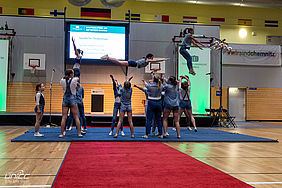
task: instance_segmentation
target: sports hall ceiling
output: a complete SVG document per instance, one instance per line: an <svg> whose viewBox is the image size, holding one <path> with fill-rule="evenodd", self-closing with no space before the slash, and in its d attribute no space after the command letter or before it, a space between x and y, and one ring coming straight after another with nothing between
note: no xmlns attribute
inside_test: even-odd
<svg viewBox="0 0 282 188"><path fill-rule="evenodd" d="M234 6L251 7L270 8L282 8L282 0L224 0L220 1L212 0L136 0L138 1L157 2L166 2L185 3L195 4L214 5L219 5Z"/></svg>
<svg viewBox="0 0 282 188"><path fill-rule="evenodd" d="M100 0L104 5L110 8L114 8L122 6L125 1L136 1L157 2L162 2L177 3L181 3L205 5L216 5L235 6L248 7L269 8L278 8L278 9L282 8L282 0L221 0L223 1L215 0ZM89 3L92 0L67 0L74 5L79 6L83 6Z"/></svg>

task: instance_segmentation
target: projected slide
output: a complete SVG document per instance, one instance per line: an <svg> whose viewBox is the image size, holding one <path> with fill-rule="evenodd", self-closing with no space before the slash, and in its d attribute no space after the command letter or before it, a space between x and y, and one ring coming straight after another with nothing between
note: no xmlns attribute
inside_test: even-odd
<svg viewBox="0 0 282 188"><path fill-rule="evenodd" d="M68 58L75 58L72 41L72 37L74 37L77 48L83 50L83 59L101 59L99 58L107 53L110 57L114 57L118 59L124 60L126 53L126 26L113 26L91 25L84 25L70 24L69 35L69 51Z"/></svg>
<svg viewBox="0 0 282 188"><path fill-rule="evenodd" d="M6 111L7 93L7 86L8 68L8 55L9 41L7 40L0 40L0 73L1 77L0 82L0 111Z"/></svg>
<svg viewBox="0 0 282 188"><path fill-rule="evenodd" d="M191 75L190 76L186 61L179 52L178 57L179 55L178 62L178 76L183 75L188 75L191 81L191 92L190 96L192 104L192 108L193 114L206 114L206 113L205 109L209 109L210 107L210 75L207 73L210 73L210 49L205 47L203 51L197 48L192 47L189 51L190 55L192 56L193 66L194 69L196 73L195 77Z"/></svg>

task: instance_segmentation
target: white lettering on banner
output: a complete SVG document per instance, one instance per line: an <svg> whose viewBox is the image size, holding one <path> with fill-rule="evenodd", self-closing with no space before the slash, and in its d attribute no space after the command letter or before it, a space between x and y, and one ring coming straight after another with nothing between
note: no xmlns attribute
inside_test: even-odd
<svg viewBox="0 0 282 188"><path fill-rule="evenodd" d="M267 45L247 44L228 44L232 47L232 51L224 53L223 56L223 64L237 65L260 66L281 66L281 47L278 45Z"/></svg>
<svg viewBox="0 0 282 188"><path fill-rule="evenodd" d="M252 52L250 51L246 52L248 51L243 52L245 51L239 51L235 50L234 52L233 50L227 53L230 55L238 55L243 56L241 55L246 56L274 56L278 54L271 52L260 52L252 51Z"/></svg>

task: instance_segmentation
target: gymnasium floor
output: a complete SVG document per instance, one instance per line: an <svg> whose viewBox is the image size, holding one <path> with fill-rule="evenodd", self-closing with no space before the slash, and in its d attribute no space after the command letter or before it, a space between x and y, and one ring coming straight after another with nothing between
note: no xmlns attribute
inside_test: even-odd
<svg viewBox="0 0 282 188"><path fill-rule="evenodd" d="M255 187L282 187L282 145L280 142L276 143L253 143L249 142L239 143L230 143L212 142L208 143L178 142L170 142L165 144L190 156ZM14 127L0 126L0 187L17 186L33 187L35 185L40 185L40 187L51 187L54 180L64 158L71 143L67 142L50 142L46 143L20 142L10 142L10 140L22 134L33 127L24 127L22 126ZM254 122L250 123L240 123L236 129L230 128L218 128L221 130L274 139L282 140L282 123L276 122ZM6 178L9 174L18 173L19 170L23 170L21 173L27 175L27 179Z"/></svg>

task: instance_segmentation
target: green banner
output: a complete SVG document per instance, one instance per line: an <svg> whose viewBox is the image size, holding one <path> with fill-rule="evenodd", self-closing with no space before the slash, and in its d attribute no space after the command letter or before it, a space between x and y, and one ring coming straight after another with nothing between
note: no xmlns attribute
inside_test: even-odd
<svg viewBox="0 0 282 188"><path fill-rule="evenodd" d="M191 47L188 51L192 58L193 66L194 70L197 74L194 76L190 74L187 66L187 62L179 52L178 57L178 76L183 75L188 75L190 79L191 83L191 90L190 97L192 104L192 108L193 114L207 114L205 110L210 108L210 49L208 48L203 48L203 51L198 48Z"/></svg>
<svg viewBox="0 0 282 188"><path fill-rule="evenodd" d="M6 111L7 95L7 87L8 69L8 57L9 41L7 40L0 40L0 73L1 77L0 82L0 111Z"/></svg>

